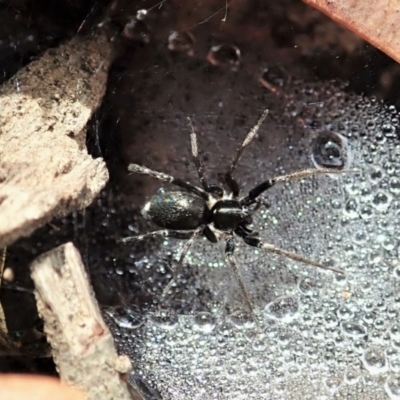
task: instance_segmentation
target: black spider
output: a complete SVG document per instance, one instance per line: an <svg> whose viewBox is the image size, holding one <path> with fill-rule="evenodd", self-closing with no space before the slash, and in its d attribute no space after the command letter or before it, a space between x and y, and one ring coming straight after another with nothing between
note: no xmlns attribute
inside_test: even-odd
<svg viewBox="0 0 400 400"><path fill-rule="evenodd" d="M243 296L253 316L254 314L253 306L238 270L238 266L234 257L235 243L235 235L239 237L248 245L270 251L288 258L317 267L343 273L340 269L329 267L307 259L295 253L286 251L268 243L262 242L249 227L252 221L252 215L260 207L259 196L277 183L287 182L311 176L316 174L333 173L340 173L344 171L331 169L308 169L277 177L262 182L249 191L247 195L239 198L239 185L232 175L239 162L243 151L252 141L269 111L265 110L255 126L251 129L238 149L235 157L225 175L226 190L216 185L208 185L205 179L203 166L198 152L197 137L189 118L191 149L193 158L202 188L164 173L152 170L146 167L135 164L128 165L128 171L150 176L182 188L186 191L167 191L154 195L145 205L142 210L143 216L164 229L137 236L123 238L122 243L157 237L169 237L181 239L188 239L184 246L172 278L163 293L169 290L174 279L182 267L184 259L194 240L203 235L210 241L214 243L221 239L226 239L225 253L227 262L231 265Z"/></svg>

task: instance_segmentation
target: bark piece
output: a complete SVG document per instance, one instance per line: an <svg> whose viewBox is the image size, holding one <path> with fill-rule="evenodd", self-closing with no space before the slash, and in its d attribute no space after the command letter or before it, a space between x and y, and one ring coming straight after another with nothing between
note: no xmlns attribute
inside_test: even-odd
<svg viewBox="0 0 400 400"><path fill-rule="evenodd" d="M50 49L38 60L32 62L20 71L0 88L0 247L4 247L22 236L27 236L33 231L55 217L65 215L74 210L81 209L89 205L107 181L108 174L104 161L100 159L93 159L87 152L85 145L85 127L92 114L99 105L106 89L107 73L111 60L111 45L106 36L99 34L90 38L76 38L56 49Z"/></svg>
<svg viewBox="0 0 400 400"><path fill-rule="evenodd" d="M1 345L2 341L1 339L3 335L7 335L8 331L6 320L0 297L0 355L1 353ZM5 246L4 248L0 248L0 290L1 290L3 275L6 257L6 253L7 249Z"/></svg>
<svg viewBox="0 0 400 400"><path fill-rule="evenodd" d="M97 400L122 399L131 399L126 382L126 376L132 366L127 356L118 356L114 346L113 339L106 325L103 320L90 286L80 255L72 243L67 243L37 258L32 264L32 276L36 289L35 294L39 313L44 321L44 329L53 350L53 356L59 371L61 380L71 385L76 386L86 391L90 399Z"/></svg>
<svg viewBox="0 0 400 400"><path fill-rule="evenodd" d="M378 0L373 2L362 0L334 0L330 1L324 0L304 0L304 2L320 10L331 18L355 33L391 57L398 62L400 62L400 37L398 33L398 29L400 22L400 6L399 2L390 0Z"/></svg>

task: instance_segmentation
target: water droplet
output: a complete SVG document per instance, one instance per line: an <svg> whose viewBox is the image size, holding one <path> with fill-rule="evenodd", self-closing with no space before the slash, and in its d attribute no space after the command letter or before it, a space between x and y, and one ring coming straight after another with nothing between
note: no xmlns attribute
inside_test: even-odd
<svg viewBox="0 0 400 400"><path fill-rule="evenodd" d="M396 176L392 176L389 180L389 191L394 194L399 194L400 192L400 179Z"/></svg>
<svg viewBox="0 0 400 400"><path fill-rule="evenodd" d="M346 321L341 323L341 327L343 334L349 337L358 338L365 336L367 333L367 329L362 325L358 323Z"/></svg>
<svg viewBox="0 0 400 400"><path fill-rule="evenodd" d="M245 376L252 377L256 376L258 371L258 367L257 369L256 366L248 363L243 366L242 371Z"/></svg>
<svg viewBox="0 0 400 400"><path fill-rule="evenodd" d="M282 88L287 80L287 74L281 68L276 66L272 66L265 69L262 73L259 80L262 85L273 93L277 94L280 92L280 88Z"/></svg>
<svg viewBox="0 0 400 400"><path fill-rule="evenodd" d="M369 238L368 234L364 231L357 231L353 236L353 242L356 244L361 245L367 242L368 238Z"/></svg>
<svg viewBox="0 0 400 400"><path fill-rule="evenodd" d="M361 360L364 366L368 371L372 375L376 375L381 374L387 371L388 369L387 361L384 352L379 348L371 347L366 349L361 358Z"/></svg>
<svg viewBox="0 0 400 400"><path fill-rule="evenodd" d="M388 330L391 337L396 340L400 340L400 324L397 322L390 326L389 330Z"/></svg>
<svg viewBox="0 0 400 400"><path fill-rule="evenodd" d="M251 343L253 349L258 352L263 351L266 349L267 345L265 338L261 337L256 337Z"/></svg>
<svg viewBox="0 0 400 400"><path fill-rule="evenodd" d="M325 326L329 328L330 327L336 327L338 323L338 321L336 315L332 312L328 312L325 316L324 320L325 322Z"/></svg>
<svg viewBox="0 0 400 400"><path fill-rule="evenodd" d="M197 330L205 333L209 333L213 331L215 327L216 323L215 318L211 313L207 312L198 312L194 317L194 328Z"/></svg>
<svg viewBox="0 0 400 400"><path fill-rule="evenodd" d="M342 383L343 381L342 377L338 376L333 376L326 378L323 382L326 389L332 394L336 392Z"/></svg>
<svg viewBox="0 0 400 400"><path fill-rule="evenodd" d="M122 34L127 38L136 41L146 43L150 43L150 32L148 28L146 23L136 18L132 18L125 26Z"/></svg>
<svg viewBox="0 0 400 400"><path fill-rule="evenodd" d="M314 165L318 168L329 168L342 169L345 167L348 160L348 151L347 140L342 135L332 132L326 131L326 132L319 134L312 144L312 158Z"/></svg>
<svg viewBox="0 0 400 400"><path fill-rule="evenodd" d="M321 283L312 278L308 277L307 277L299 279L298 288L300 292L306 295L311 296L317 296L318 294L319 288L320 290L322 286Z"/></svg>
<svg viewBox="0 0 400 400"><path fill-rule="evenodd" d="M395 125L394 127L391 123L384 123L382 126L382 131L386 138L396 138L397 136L396 129Z"/></svg>
<svg viewBox="0 0 400 400"><path fill-rule="evenodd" d="M338 309L337 314L338 318L341 320L348 320L354 317L354 313L350 307L346 305L344 305Z"/></svg>
<svg viewBox="0 0 400 400"><path fill-rule="evenodd" d="M361 377L361 372L359 369L352 367L347 367L344 376L344 380L346 384L351 385L357 384L359 381Z"/></svg>
<svg viewBox="0 0 400 400"><path fill-rule="evenodd" d="M222 44L224 45L217 45L212 47L207 55L207 59L212 65L217 66L226 66L235 71L237 70L240 64L241 57L241 53L238 47L232 45L228 45Z"/></svg>
<svg viewBox="0 0 400 400"><path fill-rule="evenodd" d="M362 206L360 212L361 217L365 220L368 220L372 218L374 214L372 207L368 204L366 204Z"/></svg>
<svg viewBox="0 0 400 400"><path fill-rule="evenodd" d="M390 196L386 193L382 191L379 191L374 197L372 201L372 204L374 208L381 212L383 212L387 211L391 201L391 196Z"/></svg>
<svg viewBox="0 0 400 400"><path fill-rule="evenodd" d="M344 214L348 219L357 219L359 216L358 207L358 203L356 199L349 199L346 203L345 205Z"/></svg>
<svg viewBox="0 0 400 400"><path fill-rule="evenodd" d="M354 351L359 354L365 353L364 352L366 348L366 342L364 340L358 339L354 341L353 345Z"/></svg>
<svg viewBox="0 0 400 400"><path fill-rule="evenodd" d="M115 270L115 273L120 276L123 276L125 272L124 268L120 265L116 266L114 270Z"/></svg>
<svg viewBox="0 0 400 400"><path fill-rule="evenodd" d="M193 34L188 31L181 32L173 31L168 38L168 49L172 51L182 52L186 52L191 55L193 54L193 47L195 42L195 38Z"/></svg>
<svg viewBox="0 0 400 400"><path fill-rule="evenodd" d="M371 312L366 312L363 316L363 320L366 324L370 325L373 324L373 323L375 319L375 313Z"/></svg>
<svg viewBox="0 0 400 400"><path fill-rule="evenodd" d="M267 316L285 322L289 322L298 316L299 304L296 298L289 296L282 296L277 298L273 301L266 305L265 312Z"/></svg>
<svg viewBox="0 0 400 400"><path fill-rule="evenodd" d="M232 312L228 317L228 321L237 328L242 329L248 329L253 328L255 324L252 314L241 310L239 310Z"/></svg>
<svg viewBox="0 0 400 400"><path fill-rule="evenodd" d="M389 376L386 381L384 387L386 392L390 398L391 399L396 400L400 400L400 376L396 375L394 376Z"/></svg>
<svg viewBox="0 0 400 400"><path fill-rule="evenodd" d="M387 348L385 352L387 359L389 363L389 367L392 372L399 373L400 371L400 352L397 350L393 348Z"/></svg>
<svg viewBox="0 0 400 400"><path fill-rule="evenodd" d="M175 328L177 326L178 322L178 317L176 313L174 311L170 310L158 310L158 311L151 314L150 315L150 320L156 325L163 329L167 330L171 330Z"/></svg>
<svg viewBox="0 0 400 400"><path fill-rule="evenodd" d="M381 318L376 318L378 319L375 319L374 323L374 327L378 330L380 330L384 329L386 324L385 325L385 320Z"/></svg>
<svg viewBox="0 0 400 400"><path fill-rule="evenodd" d="M239 375L238 372L236 368L232 366L228 366L225 371L225 375L226 375L228 379L234 380L238 380L237 379Z"/></svg>
<svg viewBox="0 0 400 400"><path fill-rule="evenodd" d="M139 10L138 10L136 14L136 18L139 20L144 20L146 18L148 11L145 9L141 9Z"/></svg>
<svg viewBox="0 0 400 400"><path fill-rule="evenodd" d="M395 279L400 280L400 266L398 266L394 268L393 271L393 275ZM400 248L399 251L400 253Z"/></svg>
<svg viewBox="0 0 400 400"><path fill-rule="evenodd" d="M136 329L143 325L144 321L143 315L136 311L128 308L128 307L124 308L120 307L122 308L105 310L105 313L112 318L117 325L122 329Z"/></svg>

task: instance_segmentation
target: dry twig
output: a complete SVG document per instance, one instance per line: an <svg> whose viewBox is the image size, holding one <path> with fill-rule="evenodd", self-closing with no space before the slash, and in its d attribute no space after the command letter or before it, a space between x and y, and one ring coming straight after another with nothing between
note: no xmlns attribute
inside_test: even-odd
<svg viewBox="0 0 400 400"><path fill-rule="evenodd" d="M126 382L127 374L131 368L130 359L126 356L118 356L114 346L113 339L106 325L103 320L89 284L87 276L78 251L71 243L67 243L37 258L32 265L32 276L36 289L36 297L39 313L44 321L45 332L52 347L54 356L62 381L85 390L92 400L131 399Z"/></svg>

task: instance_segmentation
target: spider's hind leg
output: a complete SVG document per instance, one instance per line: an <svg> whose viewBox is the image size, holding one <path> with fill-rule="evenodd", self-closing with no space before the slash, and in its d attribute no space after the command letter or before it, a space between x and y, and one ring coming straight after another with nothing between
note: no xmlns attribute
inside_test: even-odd
<svg viewBox="0 0 400 400"><path fill-rule="evenodd" d="M200 226L194 231L190 231L190 236L184 246L180 255L180 257L176 265L174 266L173 271L173 276L169 283L168 284L164 289L162 294L162 298L163 297L167 294L176 278L182 269L184 260L187 254L195 240L202 235L205 228L205 226Z"/></svg>
<svg viewBox="0 0 400 400"><path fill-rule="evenodd" d="M258 238L253 236L240 234L242 232L235 231L238 235L242 237L243 241L247 244L251 246L266 250L271 252L302 263L326 270L330 270L337 273L344 274L344 272L340 269L324 265L308 259L293 252L290 252L279 248L271 244L262 241Z"/></svg>
<svg viewBox="0 0 400 400"><path fill-rule="evenodd" d="M171 230L165 229L163 230L159 230L140 235L133 236L122 238L117 241L123 244L128 244L139 241L144 240L155 238L164 237L168 237L178 239L190 239L195 231L187 231Z"/></svg>
<svg viewBox="0 0 400 400"><path fill-rule="evenodd" d="M253 306L248 293L241 276L238 267L234 254L235 246L235 242L233 237L229 237L226 242L225 253L227 263L230 265L232 269L239 286L241 293L247 305L255 323L258 325L258 321L255 314Z"/></svg>

